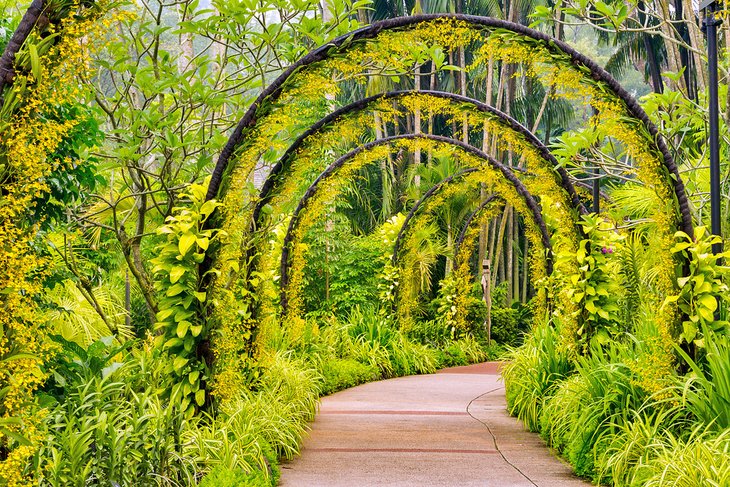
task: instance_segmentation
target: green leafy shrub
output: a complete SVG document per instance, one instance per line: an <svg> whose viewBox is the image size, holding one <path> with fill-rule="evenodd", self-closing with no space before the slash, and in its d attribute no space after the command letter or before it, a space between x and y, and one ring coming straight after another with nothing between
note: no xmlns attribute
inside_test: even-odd
<svg viewBox="0 0 730 487"><path fill-rule="evenodd" d="M556 256L558 261L574 265L577 271L567 277L570 284L566 291L566 295L576 306L580 327L577 331L577 338L584 353L592 343L606 344L613 338L625 330L619 320L618 298L620 289L616 275L616 263L612 256L618 237L610 228L602 218L594 215L582 215L581 225L586 238L580 241L577 252L558 252Z"/></svg>
<svg viewBox="0 0 730 487"><path fill-rule="evenodd" d="M333 358L324 362L322 371L323 383L321 390L322 395L327 395L344 389L375 380L379 379L379 369L372 365L366 365L353 359L345 359Z"/></svg>
<svg viewBox="0 0 730 487"><path fill-rule="evenodd" d="M453 342L438 352L438 360L441 367L452 367L468 365L468 360L464 351L457 343Z"/></svg>
<svg viewBox="0 0 730 487"><path fill-rule="evenodd" d="M518 345L521 333L519 329L518 314L517 310L510 308L493 308L491 314L492 323L491 330L491 338L497 342L513 346Z"/></svg>
<svg viewBox="0 0 730 487"><path fill-rule="evenodd" d="M448 345L438 351L438 358L440 367L449 367L462 366L471 364L481 362L489 358L487 353L480 343L470 336L467 336L463 338L449 342Z"/></svg>
<svg viewBox="0 0 730 487"><path fill-rule="evenodd" d="M626 411L639 410L647 397L646 393L636 386L635 375L627 364L631 362L626 346L612 345L606 352L595 346L589 356L579 357L576 366L576 375L557 384L552 395L544 401L540 417L541 432L555 448L564 453L579 475L595 476L594 459L602 453L596 449L598 445L602 446L601 437L622 422Z"/></svg>
<svg viewBox="0 0 730 487"><path fill-rule="evenodd" d="M48 411L44 426L48 433L35 458L33 467L42 486L94 485L193 485L199 464L178 461L184 456L183 432L196 425L185 417L185 412L179 405L169 404L160 393L169 387L169 380L162 362L143 351L122 355L118 347L101 342L84 351L78 347L66 346L67 365L55 368L54 384L62 389L61 402L54 402L52 393L44 397Z"/></svg>
<svg viewBox="0 0 730 487"><path fill-rule="evenodd" d="M380 239L377 232L373 235L357 236L351 233L349 222L337 213L325 221L319 222L310 229L305 240L309 246L309 258L305 269L306 281L303 292L306 309L311 312L325 310L333 312L338 316L346 316L354 308L367 306L377 301L379 291L377 276L383 271L384 263L383 254L387 252L387 244Z"/></svg>
<svg viewBox="0 0 730 487"><path fill-rule="evenodd" d="M715 256L712 252L712 245L723 242L720 237L710 234L705 227L701 226L695 229L694 239L683 232L677 232L674 237L679 240L671 250L674 254L679 254L685 261L689 261L689 274L677 279L679 294L667 297L665 303L674 302L687 318L682 324L682 332L680 336L682 340L701 347L703 343L701 331L705 328L718 331L727 326L727 322L715 320L715 312L718 306L718 299L727 302L729 288L723 281L722 277L727 271L720 263L720 259L730 258L730 253L723 253Z"/></svg>
<svg viewBox="0 0 730 487"><path fill-rule="evenodd" d="M649 446L649 458L646 463L637 465L630 480L627 484L632 487L650 487L671 486L684 487L707 486L723 486L730 485L730 430L726 430L716 437L703 432L698 432L683 440L668 432L656 438Z"/></svg>
<svg viewBox="0 0 730 487"><path fill-rule="evenodd" d="M259 471L248 473L241 469L230 469L220 466L215 468L205 476L199 484L199 487L269 487L275 484L264 473Z"/></svg>
<svg viewBox="0 0 730 487"><path fill-rule="evenodd" d="M179 401L190 416L206 403L206 392L202 385L208 380L206 357L200 356L200 343L208 337L207 325L202 308L206 298L206 292L202 290L198 267L205 257L205 252L213 241L221 235L221 231L205 229L205 222L219 205L215 200L205 200L206 187L200 185L191 185L183 196L190 200L190 206L175 209L158 232L167 237L156 249L157 256L151 260L156 290L160 297L155 327L160 333L155 341L156 348L170 354L168 372L177 378L170 392L173 402Z"/></svg>
<svg viewBox="0 0 730 487"><path fill-rule="evenodd" d="M648 401L644 405L650 405L654 411L649 413L643 406L639 411L625 410L621 420L613 424L608 432L599 440L602 444L596 455L596 480L605 483L609 481L614 485L631 485L631 478L635 475L635 471L638 466L647 464L653 457L653 448L657 443L661 444L661 438L673 430L685 431L692 428L683 416L681 409L674 407L662 407L656 408L658 402Z"/></svg>
<svg viewBox="0 0 730 487"><path fill-rule="evenodd" d="M418 321L413 322L412 326L405 331L406 336L414 342L419 343L437 348L444 346L453 339L453 328L446 326L442 320L436 320Z"/></svg>
<svg viewBox="0 0 730 487"><path fill-rule="evenodd" d="M704 330L704 342L706 353L704 364L699 364L692 360L682 349L677 346L677 350L691 366L693 374L684 380L680 391L682 401L693 415L709 428L720 431L730 429L730 340L727 336Z"/></svg>

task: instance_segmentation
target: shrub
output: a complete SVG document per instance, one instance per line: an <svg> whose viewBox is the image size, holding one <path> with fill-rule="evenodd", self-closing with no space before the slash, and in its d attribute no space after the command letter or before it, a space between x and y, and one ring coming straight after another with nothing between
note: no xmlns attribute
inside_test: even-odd
<svg viewBox="0 0 730 487"><path fill-rule="evenodd" d="M216 467L204 477L198 485L201 487L270 487L275 484L266 475L259 471L248 473L241 469L230 469L223 467Z"/></svg>
<svg viewBox="0 0 730 487"><path fill-rule="evenodd" d="M380 371L376 366L363 364L353 359L346 359L332 358L324 362L322 371L323 379L323 384L321 388L322 395L327 395L347 388L378 379Z"/></svg>
<svg viewBox="0 0 730 487"><path fill-rule="evenodd" d="M465 337L451 342L437 352L438 362L441 367L449 367L462 366L482 362L490 357L480 343L470 336Z"/></svg>
<svg viewBox="0 0 730 487"><path fill-rule="evenodd" d="M438 358L439 364L443 367L451 367L468 365L468 360L464 351L457 343L453 342L438 352Z"/></svg>
<svg viewBox="0 0 730 487"><path fill-rule="evenodd" d="M726 430L714 438L705 432L695 433L685 440L681 440L669 433L651 443L651 459L644 465L638 464L628 485L635 487L656 487L669 485L678 487L715 486L723 486L730 485L730 430Z"/></svg>
<svg viewBox="0 0 730 487"><path fill-rule="evenodd" d="M182 461L184 446L181 438L184 432L197 426L197 420L189 421L185 419L185 411L178 405L171 405L160 393L169 387L163 371L165 364L144 351L123 355L110 343L98 342L85 351L79 347L66 346L67 363L57 366L54 378L56 385L63 388L62 402L55 402L53 395L47 394L43 399L48 411L44 425L48 433L36 456L33 466L38 473L39 485L48 486L86 485L92 480L99 485L193 485L199 466L193 461Z"/></svg>
<svg viewBox="0 0 730 487"><path fill-rule="evenodd" d="M601 438L622 423L626 411L635 411L641 408L647 395L635 385L635 377L629 366L632 357L627 357L627 346L613 345L606 351L594 347L590 356L578 358L576 368L577 374L569 379L558 384L553 395L545 401L541 416L541 432L558 450L563 452L572 464L579 475L591 476L595 474L594 459L601 454L600 448L605 447L605 443L600 442Z"/></svg>
<svg viewBox="0 0 730 487"><path fill-rule="evenodd" d="M682 415L682 410L673 407L662 408L650 413L643 407L639 411L627 410L619 422L614 422L610 432L599 439L602 444L596 456L596 477L598 481L605 482L609 480L614 485L630 485L637 466L647 464L653 457L653 446L661 442L660 438L672 429L689 429ZM649 400L646 404L655 409L658 403Z"/></svg>
<svg viewBox="0 0 730 487"><path fill-rule="evenodd" d="M417 343L431 346L435 348L439 348L445 345L453 339L453 329L445 325L443 321L439 320L429 320L427 321L415 321L409 329L405 332L407 337Z"/></svg>
<svg viewBox="0 0 730 487"><path fill-rule="evenodd" d="M703 364L698 364L694 361L683 351L677 346L678 352L682 355L692 368L693 373L682 385L682 399L689 411L704 424L713 429L721 431L730 428L730 341L726 335L717 334L709 330L704 330L704 342L707 353Z"/></svg>

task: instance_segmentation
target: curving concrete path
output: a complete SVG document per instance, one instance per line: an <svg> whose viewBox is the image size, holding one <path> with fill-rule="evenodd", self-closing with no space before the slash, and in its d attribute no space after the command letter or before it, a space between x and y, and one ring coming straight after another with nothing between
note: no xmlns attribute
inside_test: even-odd
<svg viewBox="0 0 730 487"><path fill-rule="evenodd" d="M320 410L304 443L301 456L282 464L280 485L284 487L353 487L398 486L428 487L432 486L467 487L569 487L591 485L574 476L568 466L550 452L538 435L524 431L520 422L507 415L503 385L499 380L498 363L490 363L446 369L437 374L407 377L365 384L322 399Z"/></svg>

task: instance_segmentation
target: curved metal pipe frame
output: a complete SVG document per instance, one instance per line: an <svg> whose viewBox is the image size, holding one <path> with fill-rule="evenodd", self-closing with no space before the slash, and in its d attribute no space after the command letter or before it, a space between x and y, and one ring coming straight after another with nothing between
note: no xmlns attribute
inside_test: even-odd
<svg viewBox="0 0 730 487"><path fill-rule="evenodd" d="M412 28L419 24L440 19L451 19L466 23L476 28L493 29L503 29L543 43L548 49L561 52L569 56L572 62L589 70L591 78L605 84L625 105L630 115L640 121L652 137L656 148L662 154L663 164L669 174L680 210L680 229L689 235L693 235L693 227L688 198L677 166L666 144L644 110L640 106L637 100L632 96L602 67L564 42L553 38L543 33L522 25L495 18L456 14L424 14L383 20L341 36L303 56L267 87L251 105L237 125L220 154L208 188L207 199L215 198L218 194L231 157L244 139L247 131L253 128L257 121L268 113L263 101L274 101L280 97L287 80L307 66L329 58L340 52L352 48L358 41L371 39L384 31Z"/></svg>
<svg viewBox="0 0 730 487"><path fill-rule="evenodd" d="M503 125L524 138L528 144L534 148L546 162L552 165L557 174L560 186L568 193L570 202L580 215L588 213L575 189L568 173L559 163L547 147L529 130L512 117L489 105L472 98L447 92L422 90L400 90L376 95L360 100L338 109L317 122L297 138L272 168L260 191L258 201L253 213L252 225L259 226L262 208L270 201L281 177L288 169L306 140L342 118L353 113L369 109L371 105L383 100L396 100L415 95L425 95L473 106L476 111L492 115Z"/></svg>

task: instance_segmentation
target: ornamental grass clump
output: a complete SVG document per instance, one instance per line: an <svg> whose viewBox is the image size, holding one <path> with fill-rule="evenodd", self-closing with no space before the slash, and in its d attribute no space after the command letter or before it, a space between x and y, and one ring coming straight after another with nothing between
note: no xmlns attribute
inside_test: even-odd
<svg viewBox="0 0 730 487"><path fill-rule="evenodd" d="M544 401L540 416L541 432L551 445L566 456L579 475L593 476L595 459L602 445L601 438L621 423L625 412L640 409L648 395L636 385L635 376L628 365L630 350L624 345L612 345L605 350L593 346L592 354L577 358L575 375L557 384L554 394Z"/></svg>
<svg viewBox="0 0 730 487"><path fill-rule="evenodd" d="M559 348L559 327L547 322L535 327L532 333L522 346L509 352L506 357L507 362L502 370L506 389L506 395L509 412L515 415L525 423L525 427L532 431L538 431L540 414L544 401L555 392L556 385L570 373L573 367L566 352Z"/></svg>

